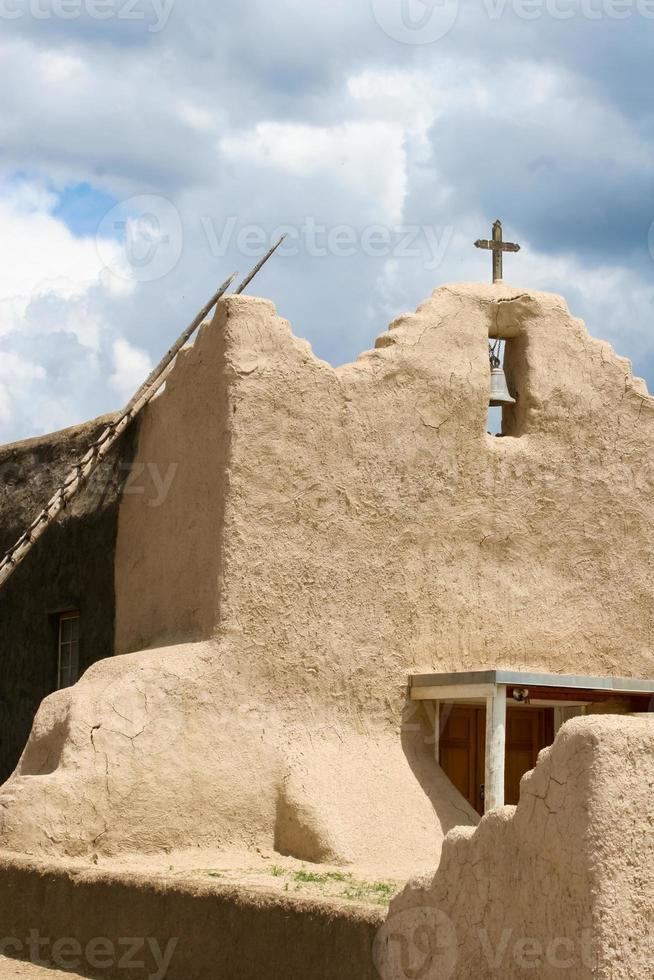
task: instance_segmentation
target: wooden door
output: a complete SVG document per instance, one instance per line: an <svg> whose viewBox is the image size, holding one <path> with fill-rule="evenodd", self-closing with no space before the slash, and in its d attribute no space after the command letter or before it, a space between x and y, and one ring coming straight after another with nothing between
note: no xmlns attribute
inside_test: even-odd
<svg viewBox="0 0 654 980"><path fill-rule="evenodd" d="M473 706L443 706L441 708L441 731L439 747L439 763L451 781L463 796L475 807L479 783L477 741L479 726L478 714L480 709Z"/></svg>
<svg viewBox="0 0 654 980"><path fill-rule="evenodd" d="M439 762L444 771L459 791L481 815L484 809L485 753L485 706L469 705L443 705L441 707L441 728L439 746ZM506 756L505 765L505 804L518 803L520 778L535 766L539 751L553 741L553 709L523 706L507 708Z"/></svg>
<svg viewBox="0 0 654 980"><path fill-rule="evenodd" d="M506 755L505 766L505 804L517 804L519 800L519 787L522 776L536 765L538 753L553 741L553 708L535 708L525 706L507 709Z"/></svg>

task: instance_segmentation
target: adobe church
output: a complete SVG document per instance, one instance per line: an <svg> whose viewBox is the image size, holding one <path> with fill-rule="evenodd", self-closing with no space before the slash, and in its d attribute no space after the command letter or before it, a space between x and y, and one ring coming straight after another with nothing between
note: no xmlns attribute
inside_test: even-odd
<svg viewBox="0 0 654 980"><path fill-rule="evenodd" d="M654 402L626 359L589 334L561 297L498 283L442 285L412 313L400 316L355 363L335 368L317 358L266 299L225 296L193 345L180 352L165 387L123 438L97 483L88 487L15 572L0 595L3 677L2 763L8 780L0 792L0 846L43 859L264 846L304 861L414 874L437 867L443 839L454 827L474 830L482 815L518 801L521 780L562 727L573 732L589 716L645 717L653 705ZM71 430L3 448L2 546L12 542L106 419ZM501 432L488 433L491 367L495 400L502 404Z"/></svg>

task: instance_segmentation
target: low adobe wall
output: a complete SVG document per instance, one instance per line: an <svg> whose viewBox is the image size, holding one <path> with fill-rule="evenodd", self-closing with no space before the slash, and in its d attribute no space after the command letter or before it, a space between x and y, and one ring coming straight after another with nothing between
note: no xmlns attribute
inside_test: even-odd
<svg viewBox="0 0 654 980"><path fill-rule="evenodd" d="M638 717L598 716L576 719L563 726L552 747L541 753L537 767L523 778L518 807L503 807L485 816L475 831L457 827L444 841L441 863L432 881L411 884L391 905L388 921L375 947L383 980L406 980L420 976L424 980L485 980L491 978L506 980L536 976L541 980L630 980L652 976L654 957L654 833L654 715Z"/></svg>
<svg viewBox="0 0 654 980"><path fill-rule="evenodd" d="M384 919L384 910L300 899L211 884L182 884L125 874L117 875L30 863L26 859L6 855L0 858L0 951L22 958L76 969L85 975L116 980L271 980L376 980L371 954L374 937Z"/></svg>

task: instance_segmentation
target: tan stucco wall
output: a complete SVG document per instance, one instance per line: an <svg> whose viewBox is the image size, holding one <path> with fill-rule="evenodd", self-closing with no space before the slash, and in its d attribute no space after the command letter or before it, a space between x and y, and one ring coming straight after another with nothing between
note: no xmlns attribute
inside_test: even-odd
<svg viewBox="0 0 654 980"><path fill-rule="evenodd" d="M225 523L225 592L222 627L234 641L266 652L257 665L273 685L280 661L296 667L283 681L309 702L352 700L352 709L376 713L389 695L397 718L400 689L408 670L427 668L460 669L491 666L652 676L654 609L651 581L654 534L654 402L607 344L592 340L558 297L502 287L460 286L440 288L415 314L400 318L356 364L336 370L317 360L268 306L229 300L225 343L236 374L230 393L231 417L230 493ZM524 367L516 382L522 437L498 439L486 435L489 332L514 337Z"/></svg>
<svg viewBox="0 0 654 980"><path fill-rule="evenodd" d="M336 370L317 359L267 301L231 296L182 362L145 418L136 461L177 465L177 477L160 507L148 507L153 494L127 495L121 508L116 572L118 652L165 643L169 646L96 665L75 689L45 701L23 761L0 797L0 844L43 854L265 842L305 859L414 870L437 862L442 837L454 824L476 824L476 816L436 767L424 720L406 702L408 672L493 666L602 674L653 676L651 564L654 506L652 487L653 402L608 345L592 340L558 297L500 286L443 286L413 314L402 317L356 363ZM499 439L486 435L489 334L512 338L510 374L520 397L510 425L521 437Z"/></svg>
<svg viewBox="0 0 654 980"><path fill-rule="evenodd" d="M356 363L335 370L315 357L266 300L229 297L150 414L138 452L143 462L165 458L179 463L180 476L167 502L155 512L136 496L124 499L117 566L119 651L159 640L173 608L176 634L191 603L199 626L269 654L257 659L256 677L274 679L281 659L299 667L283 680L302 694L313 692L378 705L412 667L455 669L492 665L651 676L654 666L651 642L654 608L650 583L654 537L654 401L608 344L591 339L560 297L499 286L443 286L413 314L402 317ZM519 396L513 424L523 435L499 440L486 434L489 334L513 338L509 372ZM222 604L215 601L222 544ZM207 525L219 530L224 502L224 536L206 535ZM197 474L211 464L211 483ZM356 686L346 680L356 670Z"/></svg>
<svg viewBox="0 0 654 980"><path fill-rule="evenodd" d="M346 717L329 716L317 706L311 723L276 691L248 688L240 662L229 662L217 643L197 643L107 659L93 666L74 688L59 692L43 701L18 769L0 791L0 847L28 854L83 857L195 849L259 848L309 861L341 865L354 864L373 873L407 875L437 864L443 834L459 823L476 823L477 817L435 764L427 733L413 725L401 734L361 717L358 726Z"/></svg>
<svg viewBox="0 0 654 980"><path fill-rule="evenodd" d="M222 541L222 525L229 425L223 350L224 334L219 330L203 326L193 347L185 348L178 356L175 367L167 381L164 392L151 403L141 419L137 457L133 465L134 480L123 497L116 554L116 652L121 653L157 645L162 640L172 642L210 637L219 616L218 610Z"/></svg>
<svg viewBox="0 0 654 980"><path fill-rule="evenodd" d="M538 977L542 980L628 980L651 977L654 958L654 881L651 870L654 859L654 718L595 717L567 722L551 748L542 752L535 770L522 779L519 806L501 808L486 816L475 831L458 827L445 840L441 863L432 881L415 882L391 903L389 917L375 944L375 956L382 980L404 980L417 975L431 953L427 976L447 980Z"/></svg>

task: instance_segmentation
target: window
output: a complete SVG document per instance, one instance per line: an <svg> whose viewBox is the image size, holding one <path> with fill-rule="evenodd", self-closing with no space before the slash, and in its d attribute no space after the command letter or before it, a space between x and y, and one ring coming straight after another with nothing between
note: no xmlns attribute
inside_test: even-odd
<svg viewBox="0 0 654 980"><path fill-rule="evenodd" d="M78 612L66 612L59 615L58 646L58 688L62 689L75 684L79 676L79 647L80 617Z"/></svg>

